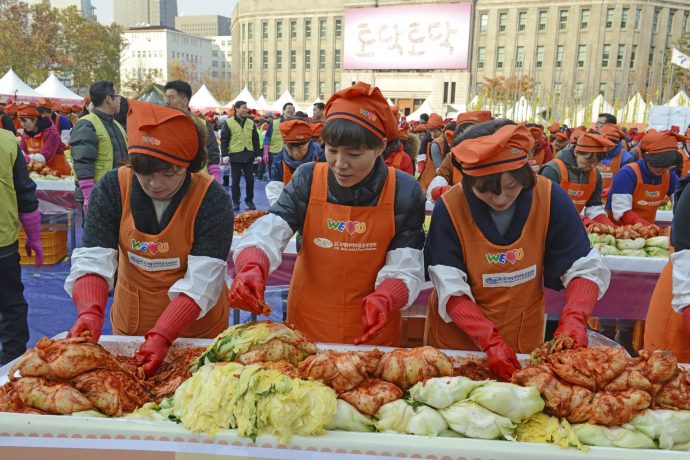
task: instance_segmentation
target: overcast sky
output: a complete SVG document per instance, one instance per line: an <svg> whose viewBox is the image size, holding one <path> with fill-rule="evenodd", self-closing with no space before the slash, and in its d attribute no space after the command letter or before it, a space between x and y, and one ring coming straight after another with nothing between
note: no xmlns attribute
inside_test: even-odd
<svg viewBox="0 0 690 460"><path fill-rule="evenodd" d="M179 15L196 15L215 14L230 17L234 7L238 0L177 0ZM92 5L96 8L96 14L99 22L106 24L110 24L113 19L113 2L119 0L91 0Z"/></svg>

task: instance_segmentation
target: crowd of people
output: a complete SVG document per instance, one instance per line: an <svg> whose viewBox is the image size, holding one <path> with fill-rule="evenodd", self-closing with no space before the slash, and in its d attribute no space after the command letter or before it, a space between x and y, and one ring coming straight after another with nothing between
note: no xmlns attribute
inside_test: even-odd
<svg viewBox="0 0 690 460"><path fill-rule="evenodd" d="M26 161L41 161L58 169L70 166L64 155L68 150L85 219L82 246L74 250L65 288L77 308L78 319L68 334L99 339L109 292L115 290L111 317L114 334L146 336L136 356L148 375L156 371L176 337L213 337L227 327L229 307L260 314L266 311L264 296L268 275L280 265L287 243L297 232L300 246L287 301L287 320L314 341L396 346L401 336L401 311L416 299L426 279L434 284L426 322L424 343L442 348L486 351L490 370L504 379L520 366L515 355L531 351L544 340L544 287L565 291L566 301L553 334L571 338L575 346L587 346L587 324L596 304L608 288L611 274L598 251L589 246L588 225L654 224L656 210L676 193L672 261L656 287L646 345L670 349L690 362L690 235L685 228L690 198L682 190L690 164L690 141L675 128L665 131L624 129L612 114L600 114L594 127L518 123L484 111L465 112L450 120L433 113L409 124L396 106L390 106L377 87L361 82L335 93L325 104L314 104L312 118L285 103L281 114L254 112L241 100L224 114L191 112L191 86L174 80L165 84L165 106L123 99L108 80L93 83L85 106L69 109L81 116L70 121L64 108L43 100L26 106L4 105L2 124L16 131L0 130L2 194L13 205L0 216L0 287L11 294L0 303L0 336L3 364L23 352L28 335L17 248L19 222L25 228L27 249L41 255L40 216ZM224 281L233 234L232 217L242 203L241 179L245 181L244 204L254 211L254 179L267 176L268 213L252 225L232 252L235 276L230 286ZM423 228L427 201L435 203L428 235ZM603 324L621 334L630 325L615 322ZM660 319L676 328L675 334L664 334Z"/></svg>

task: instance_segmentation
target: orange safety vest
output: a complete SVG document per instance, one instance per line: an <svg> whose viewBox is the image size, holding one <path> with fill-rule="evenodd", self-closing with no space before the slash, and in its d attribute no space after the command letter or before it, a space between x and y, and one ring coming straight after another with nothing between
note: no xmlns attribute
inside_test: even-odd
<svg viewBox="0 0 690 460"><path fill-rule="evenodd" d="M633 195L632 211L648 222L653 223L656 221L656 213L658 208L667 201L667 196L670 179L670 172L666 170L662 177L661 183L658 185L644 184L640 168L637 163L626 165L632 168L636 176L636 186Z"/></svg>
<svg viewBox="0 0 690 460"><path fill-rule="evenodd" d="M389 245L395 235L395 224L394 205L396 182L395 168L388 167L388 176L376 206L345 206L328 202L328 164L318 162L314 168L313 177L303 232L303 242L297 258L289 291L287 321L292 324L312 341L334 343L351 343L363 334L362 313L363 298L374 292L377 274L384 265ZM367 343L376 345L397 346L401 332L401 316L399 311L390 314L388 323L382 332Z"/></svg>
<svg viewBox="0 0 690 460"><path fill-rule="evenodd" d="M661 273L651 298L646 318L644 337L644 348L649 352L660 349L664 349L672 351L681 363L690 363L690 331L688 331L682 314L677 313L671 308L672 298L672 262L669 260Z"/></svg>
<svg viewBox="0 0 690 460"><path fill-rule="evenodd" d="M566 191L573 202L579 214L583 209L593 194L596 186L596 170L592 169L589 173L588 182L587 184L582 184L574 183L569 181L569 176L566 163L559 159L554 159L559 168L561 177L560 186Z"/></svg>
<svg viewBox="0 0 690 460"><path fill-rule="evenodd" d="M508 246L499 246L488 241L482 232L475 224L462 188L454 187L442 196L454 227L460 238L470 288L477 304L483 313L497 328L504 340L515 352L528 353L543 342L544 332L543 264L545 251L544 242L547 234L550 210L551 182L542 176L537 176L536 186L533 190L530 214L521 235L516 242ZM477 350L473 340L453 322L446 323L438 313L438 299L436 289L430 297L425 332L424 344L445 349Z"/></svg>
<svg viewBox="0 0 690 460"><path fill-rule="evenodd" d="M130 206L130 198L134 173L129 167L119 167L118 178L121 191L122 212L119 234L119 256L118 275L110 317L114 333L118 335L144 335L152 328L170 302L168 291L173 284L184 277L187 271L188 260L194 241L194 223L201 203L214 178L208 175L192 173L190 186L166 228L157 235L146 234L136 229ZM183 332L182 337L213 338L229 326L229 311L227 303L227 288L223 282L223 287L215 306Z"/></svg>
<svg viewBox="0 0 690 460"><path fill-rule="evenodd" d="M50 161L47 161L46 166L56 171L63 176L69 176L72 174L72 170L69 164L64 157L64 152L57 151ZM35 136L31 137L24 133L22 135L28 151L27 153L31 154L40 153L42 149L44 139L43 136L43 131L41 133Z"/></svg>
<svg viewBox="0 0 690 460"><path fill-rule="evenodd" d="M605 164L599 163L596 167L600 173L602 178L602 190L610 188L614 176L617 174L621 167L622 158L622 154L621 154L614 157L609 164Z"/></svg>

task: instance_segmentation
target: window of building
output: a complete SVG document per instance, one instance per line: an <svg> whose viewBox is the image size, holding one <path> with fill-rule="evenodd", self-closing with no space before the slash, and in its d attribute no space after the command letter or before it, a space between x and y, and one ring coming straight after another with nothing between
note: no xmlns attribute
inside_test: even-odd
<svg viewBox="0 0 690 460"><path fill-rule="evenodd" d="M486 48L484 47L478 47L477 54L477 65L478 69L483 69L485 66L486 52Z"/></svg>
<svg viewBox="0 0 690 460"><path fill-rule="evenodd" d="M293 20L291 20L290 23L290 37L292 38L296 38L297 36L297 21Z"/></svg>
<svg viewBox="0 0 690 460"><path fill-rule="evenodd" d="M641 8L637 8L635 13L634 28L636 30L640 29L639 28L641 14L642 10Z"/></svg>
<svg viewBox="0 0 690 460"><path fill-rule="evenodd" d="M499 13L499 32L503 32L506 30L507 24L508 13L506 12L503 12Z"/></svg>
<svg viewBox="0 0 690 460"><path fill-rule="evenodd" d="M305 69L309 69L311 64L311 51L309 50L305 50L304 55L304 63Z"/></svg>
<svg viewBox="0 0 690 460"><path fill-rule="evenodd" d="M296 82L294 81L290 81L289 84L289 90L290 94L294 95L296 90Z"/></svg>
<svg viewBox="0 0 690 460"><path fill-rule="evenodd" d="M621 83L618 81L614 81L613 100L614 98L614 100L619 98L621 94Z"/></svg>
<svg viewBox="0 0 690 460"><path fill-rule="evenodd" d="M613 24L615 8L607 8L605 24L605 27L608 29L612 28Z"/></svg>
<svg viewBox="0 0 690 460"><path fill-rule="evenodd" d="M623 44L619 44L616 59L616 68L620 68L623 66L623 62L625 53L625 45Z"/></svg>
<svg viewBox="0 0 690 460"><path fill-rule="evenodd" d="M581 10L580 19L580 30L586 30L588 27L590 16L590 10L588 9L583 9Z"/></svg>
<svg viewBox="0 0 690 460"><path fill-rule="evenodd" d="M248 51L248 69L251 70L253 69L253 51Z"/></svg>
<svg viewBox="0 0 690 460"><path fill-rule="evenodd" d="M319 22L319 34L320 38L325 38L326 36L326 28L327 24L326 19L320 19Z"/></svg>
<svg viewBox="0 0 690 460"><path fill-rule="evenodd" d="M308 100L310 97L310 82L306 81L305 81L303 85L303 99Z"/></svg>
<svg viewBox="0 0 690 460"><path fill-rule="evenodd" d="M325 91L325 82L319 82L319 92L318 97L322 99L324 99Z"/></svg>
<svg viewBox="0 0 690 460"><path fill-rule="evenodd" d="M610 58L611 46L610 44L604 44L603 46L602 59L602 67L605 67L604 68L608 67Z"/></svg>
<svg viewBox="0 0 690 460"><path fill-rule="evenodd" d="M562 68L563 64L564 54L564 47L563 45L559 45L557 46L556 57L556 63L555 61L556 68Z"/></svg>
<svg viewBox="0 0 690 460"><path fill-rule="evenodd" d="M267 39L268 37L268 22L266 21L262 21L262 37L263 39Z"/></svg>
<svg viewBox="0 0 690 460"><path fill-rule="evenodd" d="M310 38L312 34L311 27L311 20L305 20L305 36L306 38Z"/></svg>
<svg viewBox="0 0 690 460"><path fill-rule="evenodd" d="M267 94L267 82L266 80L262 80L261 85L261 94Z"/></svg>
<svg viewBox="0 0 690 460"><path fill-rule="evenodd" d="M583 83L581 82L577 82L575 83L574 92L574 97L575 99L579 99L582 97Z"/></svg>
<svg viewBox="0 0 690 460"><path fill-rule="evenodd" d="M342 35L342 20L338 18L336 19L335 20L335 36L337 37L341 37Z"/></svg>
<svg viewBox="0 0 690 460"><path fill-rule="evenodd" d="M242 39L246 39L246 24L243 23L241 28L242 32Z"/></svg>
<svg viewBox="0 0 690 460"><path fill-rule="evenodd" d="M262 69L264 70L268 70L268 51L263 51L262 54Z"/></svg>
<svg viewBox="0 0 690 460"><path fill-rule="evenodd" d="M282 50L277 50L276 53L276 70L281 70L282 68Z"/></svg>
<svg viewBox="0 0 690 460"><path fill-rule="evenodd" d="M544 54L544 45L540 45L536 47L536 54L535 67L538 68L542 68L543 66Z"/></svg>
<svg viewBox="0 0 690 460"><path fill-rule="evenodd" d="M543 31L545 30L547 25L548 11L546 10L541 10L540 12L539 10L539 14L538 21L539 19L538 28L539 31Z"/></svg>
<svg viewBox="0 0 690 460"><path fill-rule="evenodd" d="M585 64L586 52L586 45L579 45L578 48L577 60L577 64L578 68L583 68Z"/></svg>
<svg viewBox="0 0 690 460"><path fill-rule="evenodd" d="M523 68L524 62L524 46L518 46L516 49L516 62L515 67L519 69Z"/></svg>
<svg viewBox="0 0 690 460"><path fill-rule="evenodd" d="M281 81L277 80L275 83L275 99L278 99L282 94L282 88Z"/></svg>
<svg viewBox="0 0 690 460"><path fill-rule="evenodd" d="M656 32L657 30L658 22L660 11L660 9L656 8L654 12L652 24L652 32Z"/></svg>
<svg viewBox="0 0 690 460"><path fill-rule="evenodd" d="M334 53L334 66L336 69L340 69L341 67L341 51L342 50L336 49Z"/></svg>
<svg viewBox="0 0 690 460"><path fill-rule="evenodd" d="M505 52L505 48L503 47L497 47L496 54L496 68L503 68L504 62Z"/></svg>
<svg viewBox="0 0 690 460"><path fill-rule="evenodd" d="M686 12L687 13L684 13L681 25L681 32L685 31L687 28L688 23L688 19L690 15L690 13Z"/></svg>
<svg viewBox="0 0 690 460"><path fill-rule="evenodd" d="M621 16L621 20L620 25L621 29L623 29L627 28L628 18L629 12L629 8L625 7L622 9Z"/></svg>
<svg viewBox="0 0 690 460"><path fill-rule="evenodd" d="M488 13L480 13L480 33L486 33L488 29Z"/></svg>
<svg viewBox="0 0 690 460"><path fill-rule="evenodd" d="M319 50L319 68L321 69L325 69L326 67L326 50Z"/></svg>
<svg viewBox="0 0 690 460"><path fill-rule="evenodd" d="M297 65L296 62L296 50L291 50L290 53L290 68L291 70L295 70Z"/></svg>
<svg viewBox="0 0 690 460"><path fill-rule="evenodd" d="M606 95L607 83L603 82L599 84L598 94L605 97Z"/></svg>
<svg viewBox="0 0 690 460"><path fill-rule="evenodd" d="M553 93L554 96L559 97L561 94L562 84L559 82L554 82Z"/></svg>
<svg viewBox="0 0 690 460"><path fill-rule="evenodd" d="M634 45L634 43L631 48L630 61L630 68L631 68L635 67L635 63L637 50L638 45Z"/></svg>
<svg viewBox="0 0 690 460"><path fill-rule="evenodd" d="M212 52L212 56L215 57L219 56L218 55L218 51L217 50L213 50Z"/></svg>
<svg viewBox="0 0 690 460"><path fill-rule="evenodd" d="M283 25L282 21L277 21L276 24L276 37L277 39L281 39L283 35Z"/></svg>
<svg viewBox="0 0 690 460"><path fill-rule="evenodd" d="M216 60L212 61L212 67L218 67L218 61L214 61Z"/></svg>
<svg viewBox="0 0 690 460"><path fill-rule="evenodd" d="M450 103L453 104L455 103L456 83L456 82L451 82L451 86Z"/></svg>
<svg viewBox="0 0 690 460"><path fill-rule="evenodd" d="M449 84L449 82L444 82L443 100L443 104L447 104L448 102Z"/></svg>
<svg viewBox="0 0 690 460"><path fill-rule="evenodd" d="M655 48L652 44L652 46L650 46L648 58L648 64L650 67L653 63L654 59L654 54Z"/></svg>
<svg viewBox="0 0 690 460"><path fill-rule="evenodd" d="M541 92L542 86L541 82L536 82L534 85L534 94L538 97L542 96L541 95Z"/></svg>
<svg viewBox="0 0 690 460"><path fill-rule="evenodd" d="M250 23L247 25L247 29L248 39L253 39L253 25L254 24Z"/></svg>
<svg viewBox="0 0 690 460"><path fill-rule="evenodd" d="M333 87L333 91L334 93L339 91L341 88L341 83L337 81L335 81Z"/></svg>
<svg viewBox="0 0 690 460"><path fill-rule="evenodd" d="M569 11L568 13L568 10L560 10L559 13L559 29L562 30L566 29L567 25Z"/></svg>
<svg viewBox="0 0 690 460"><path fill-rule="evenodd" d="M523 11L522 11L518 13L518 31L524 31L526 30L527 18L527 12Z"/></svg>

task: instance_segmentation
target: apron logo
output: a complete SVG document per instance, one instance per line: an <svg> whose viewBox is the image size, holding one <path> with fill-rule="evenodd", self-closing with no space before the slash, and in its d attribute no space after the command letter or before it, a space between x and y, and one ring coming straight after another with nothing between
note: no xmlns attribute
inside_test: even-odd
<svg viewBox="0 0 690 460"><path fill-rule="evenodd" d="M526 283L535 279L537 272L536 265L533 265L527 268L513 272L504 273L484 274L482 275L483 287L490 288L512 287L518 285Z"/></svg>
<svg viewBox="0 0 690 460"><path fill-rule="evenodd" d="M332 248L333 246L333 242L328 239L324 238L315 238L313 241L316 246L326 249Z"/></svg>
<svg viewBox="0 0 690 460"><path fill-rule="evenodd" d="M504 264L507 262L514 265L518 261L522 260L524 256L524 252L522 248L518 248L509 251L497 253L485 253L488 263L493 264Z"/></svg>
<svg viewBox="0 0 690 460"><path fill-rule="evenodd" d="M143 252L147 252L153 255L160 253L167 253L169 250L169 246L167 242L140 242L132 238L131 243L132 249L134 249Z"/></svg>
<svg viewBox="0 0 690 460"><path fill-rule="evenodd" d="M357 233L361 234L365 233L366 229L366 223L357 221L341 221L335 220L328 218L327 223L328 229L338 231L342 233L345 232L349 233L351 236Z"/></svg>
<svg viewBox="0 0 690 460"><path fill-rule="evenodd" d="M657 198L660 194L660 192L656 191L645 191L645 196L648 198Z"/></svg>
<svg viewBox="0 0 690 460"><path fill-rule="evenodd" d="M578 198L583 196L584 195L584 191L583 190L569 189L567 191L569 195L573 198Z"/></svg>

